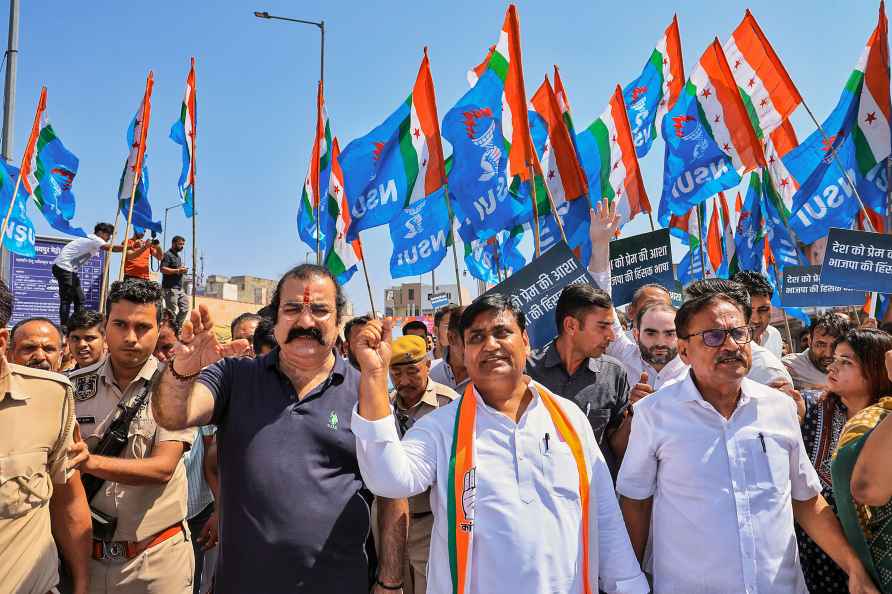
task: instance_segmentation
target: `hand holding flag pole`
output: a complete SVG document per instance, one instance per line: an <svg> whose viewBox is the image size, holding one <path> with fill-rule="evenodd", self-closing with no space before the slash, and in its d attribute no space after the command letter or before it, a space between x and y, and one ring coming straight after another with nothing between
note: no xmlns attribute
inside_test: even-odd
<svg viewBox="0 0 892 594"><path fill-rule="evenodd" d="M27 174L32 161L32 157L36 146L37 138L39 134L41 117L46 107L46 101L47 91L46 87L42 87L32 128L26 148L23 154L22 161L13 191L10 199L10 203L4 218L0 232L0 243L5 236L17 197L19 189L23 179Z"/></svg>

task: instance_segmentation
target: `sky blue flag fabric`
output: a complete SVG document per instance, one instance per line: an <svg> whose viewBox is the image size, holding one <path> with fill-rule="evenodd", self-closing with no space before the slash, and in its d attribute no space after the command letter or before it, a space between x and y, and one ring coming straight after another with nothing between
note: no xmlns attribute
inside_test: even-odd
<svg viewBox="0 0 892 594"><path fill-rule="evenodd" d="M363 137L353 140L340 154L339 161L343 172L345 189L352 219L347 238L351 241L357 238L360 231L370 228L390 223L403 208L408 198L409 181L400 150L400 125L411 115L409 102L405 101L381 124Z"/></svg>
<svg viewBox="0 0 892 594"><path fill-rule="evenodd" d="M628 115L633 140L638 158L644 157L648 153L657 134L656 119L659 104L663 97L663 86L662 63L656 64L650 58L638 77L623 88L623 97ZM663 57L655 51L658 56Z"/></svg>
<svg viewBox="0 0 892 594"><path fill-rule="evenodd" d="M662 122L662 135L666 143L663 190L660 202L658 218L661 225L667 228L672 213L682 216L693 207L719 192L736 186L741 180L730 159L720 148L712 137L709 124L703 120L703 113L699 106L695 93L684 91Z"/></svg>
<svg viewBox="0 0 892 594"><path fill-rule="evenodd" d="M592 249L589 233L591 219L590 214L590 204L587 197L583 196L571 201L566 201L558 207L558 212L561 218L569 247L583 267L587 267L591 257ZM540 217L540 248L543 253L561 240L560 231L553 216L549 213Z"/></svg>
<svg viewBox="0 0 892 594"><path fill-rule="evenodd" d="M172 126L168 137L181 147L182 157L182 167L180 176L177 185L181 200L183 201L183 210L186 217L190 219L193 215L193 187L189 180L190 176L190 170L192 166L192 158L186 137L185 124L182 118L176 121Z"/></svg>
<svg viewBox="0 0 892 594"><path fill-rule="evenodd" d="M864 175L858 167L853 129L857 124L860 92L848 82L838 102L822 126L827 138L818 129L782 158L790 173L800 182L800 188L794 196L790 227L799 240L807 244L827 235L831 227L851 228L860 209L857 199L839 164L843 167L857 188L866 206L881 214L886 214L886 162L882 161Z"/></svg>
<svg viewBox="0 0 892 594"><path fill-rule="evenodd" d="M739 270L761 270L764 247L764 221L762 209L761 181L757 173L751 173L749 184L738 220L735 238L735 255L737 259Z"/></svg>
<svg viewBox="0 0 892 594"><path fill-rule="evenodd" d="M477 279L493 285L498 284L500 280L496 266L496 242L498 242L498 263L502 273L502 280L504 280L506 272L509 276L522 268L527 264L526 259L519 249L519 245L523 237L524 231L524 226L518 226L510 231L501 231L492 241L486 240L476 240L466 245L465 252L465 264L470 274Z"/></svg>
<svg viewBox="0 0 892 594"><path fill-rule="evenodd" d="M326 179L326 187L321 191L322 197L320 204L320 246L324 257L332 248L336 234L336 219L332 216L331 199L328 195L328 188L327 184L330 177L330 165L320 177L320 185L322 179ZM316 251L316 226L314 210L307 200L301 199L296 219L299 237L312 251Z"/></svg>
<svg viewBox="0 0 892 594"><path fill-rule="evenodd" d="M450 195L462 228L460 235L467 240L479 239L484 240L494 236L502 229L510 229L530 219L532 206L529 200L509 191L511 182L508 176L508 159L501 124L501 100L503 84L492 69L487 69L472 88L445 114L441 128L443 137L452 145L453 164L449 176ZM530 120L534 143L538 145L542 135L531 113ZM536 116L542 126L540 117Z"/></svg>
<svg viewBox="0 0 892 594"><path fill-rule="evenodd" d="M148 163L148 151L143 156L142 172L135 192L132 217L131 223L135 230L149 230L158 233L162 232L161 222L152 220L152 209L148 198L149 186ZM123 188L127 169L127 160L126 160L119 185L118 196L122 198L119 201L119 209L126 222L130 206L130 188ZM134 135L136 123L135 115L127 130L127 138L128 148L133 146L136 141Z"/></svg>
<svg viewBox="0 0 892 594"><path fill-rule="evenodd" d="M445 186L399 212L389 225L391 240L393 244L393 251L390 261L390 271L392 278L398 278L426 273L436 268L446 256L451 219L445 200Z"/></svg>
<svg viewBox="0 0 892 594"><path fill-rule="evenodd" d="M699 247L688 249L688 252L677 265L677 277L682 286L685 286L696 280L700 280L702 276L702 262Z"/></svg>
<svg viewBox="0 0 892 594"><path fill-rule="evenodd" d="M32 189L34 202L52 228L65 234L82 237L86 236L85 230L71 226L71 220L75 214L76 200L71 188L78 169L79 159L65 147L48 125L42 133L37 145L36 168L33 173L37 180L37 185Z"/></svg>
<svg viewBox="0 0 892 594"><path fill-rule="evenodd" d="M28 193L24 184L20 184L3 240L4 247L11 252L27 257L36 257L36 232L27 212ZM9 164L4 164L0 169L0 216L5 217L8 212L19 169Z"/></svg>

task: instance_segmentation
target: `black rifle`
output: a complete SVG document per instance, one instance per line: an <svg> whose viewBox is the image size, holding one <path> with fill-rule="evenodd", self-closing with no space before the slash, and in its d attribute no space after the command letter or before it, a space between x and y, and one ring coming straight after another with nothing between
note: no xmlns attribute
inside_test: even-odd
<svg viewBox="0 0 892 594"><path fill-rule="evenodd" d="M109 457L119 457L127 445L130 426L134 419L146 402L150 394L152 385L159 372L157 370L151 379L145 380L137 395L133 398L131 406L125 406L123 402L117 404L117 412L105 433L95 447L90 450L91 455L99 455ZM116 530L117 518L104 513L90 506L93 528L93 537L100 540L111 541ZM82 474L81 478L86 494L89 503L107 480L88 474Z"/></svg>

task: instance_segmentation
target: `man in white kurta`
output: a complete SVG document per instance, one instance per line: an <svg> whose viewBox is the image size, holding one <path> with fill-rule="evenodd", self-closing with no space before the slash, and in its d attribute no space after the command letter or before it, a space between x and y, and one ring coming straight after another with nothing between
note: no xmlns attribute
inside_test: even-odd
<svg viewBox="0 0 892 594"><path fill-rule="evenodd" d="M468 395L477 401L475 450L476 486L468 593L573 594L583 592L583 555L589 555L590 592L643 593L650 591L633 552L616 500L609 471L584 414L573 403L560 397L556 400L581 441L590 483L589 516L590 550L583 551L578 468L568 445L562 441L537 387L523 373L528 344L522 313L516 312L509 301L499 296L474 302L463 315L462 328L468 372L475 387ZM420 419L400 441L386 402L386 385L372 377L370 366L377 368L375 356L390 357L386 342L377 343L390 329L376 321L366 329L363 350L358 356L364 368L359 402L351 426L357 440L357 455L364 480L373 493L386 497L406 497L431 489L431 507L435 517L428 571L428 594L452 594L448 541L452 527L447 512L450 459L459 400ZM507 385L515 400L501 398Z"/></svg>

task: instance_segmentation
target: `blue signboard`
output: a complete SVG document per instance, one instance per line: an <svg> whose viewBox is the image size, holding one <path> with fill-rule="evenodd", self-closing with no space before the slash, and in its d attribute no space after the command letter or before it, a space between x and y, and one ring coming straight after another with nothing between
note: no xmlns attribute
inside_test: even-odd
<svg viewBox="0 0 892 594"><path fill-rule="evenodd" d="M27 257L8 252L8 282L13 295L13 314L10 322L11 326L24 319L36 316L45 317L59 323L59 301L58 284L52 274L53 261L69 240L44 237L38 237L36 241L36 257ZM99 255L92 258L79 269L79 276L85 296L85 308L99 310L101 276L106 252L101 251Z"/></svg>
<svg viewBox="0 0 892 594"><path fill-rule="evenodd" d="M611 277L612 297L614 305L618 306L630 303L635 291L642 286L651 283L658 283L669 289L675 288L675 280L673 270L669 231L665 228L655 231L612 241L609 245L611 268Z"/></svg>
<svg viewBox="0 0 892 594"><path fill-rule="evenodd" d="M822 284L831 285L864 291L886 293L892 293L892 236L883 234L832 228L829 234L820 279Z"/></svg>
<svg viewBox="0 0 892 594"><path fill-rule="evenodd" d="M533 349L541 348L553 340L557 333L554 312L561 293L565 287L572 284L584 283L597 286L588 272L576 259L566 243L560 242L526 266L513 274L505 281L490 289L486 294L500 293L510 297L526 316L527 330Z"/></svg>
<svg viewBox="0 0 892 594"><path fill-rule="evenodd" d="M446 293L436 293L431 295L430 300L432 308L437 309L445 306L449 304L449 295Z"/></svg>
<svg viewBox="0 0 892 594"><path fill-rule="evenodd" d="M827 307L857 305L862 305L865 300L865 292L821 283L821 266L787 266L783 271L781 291L781 302L784 307Z"/></svg>

